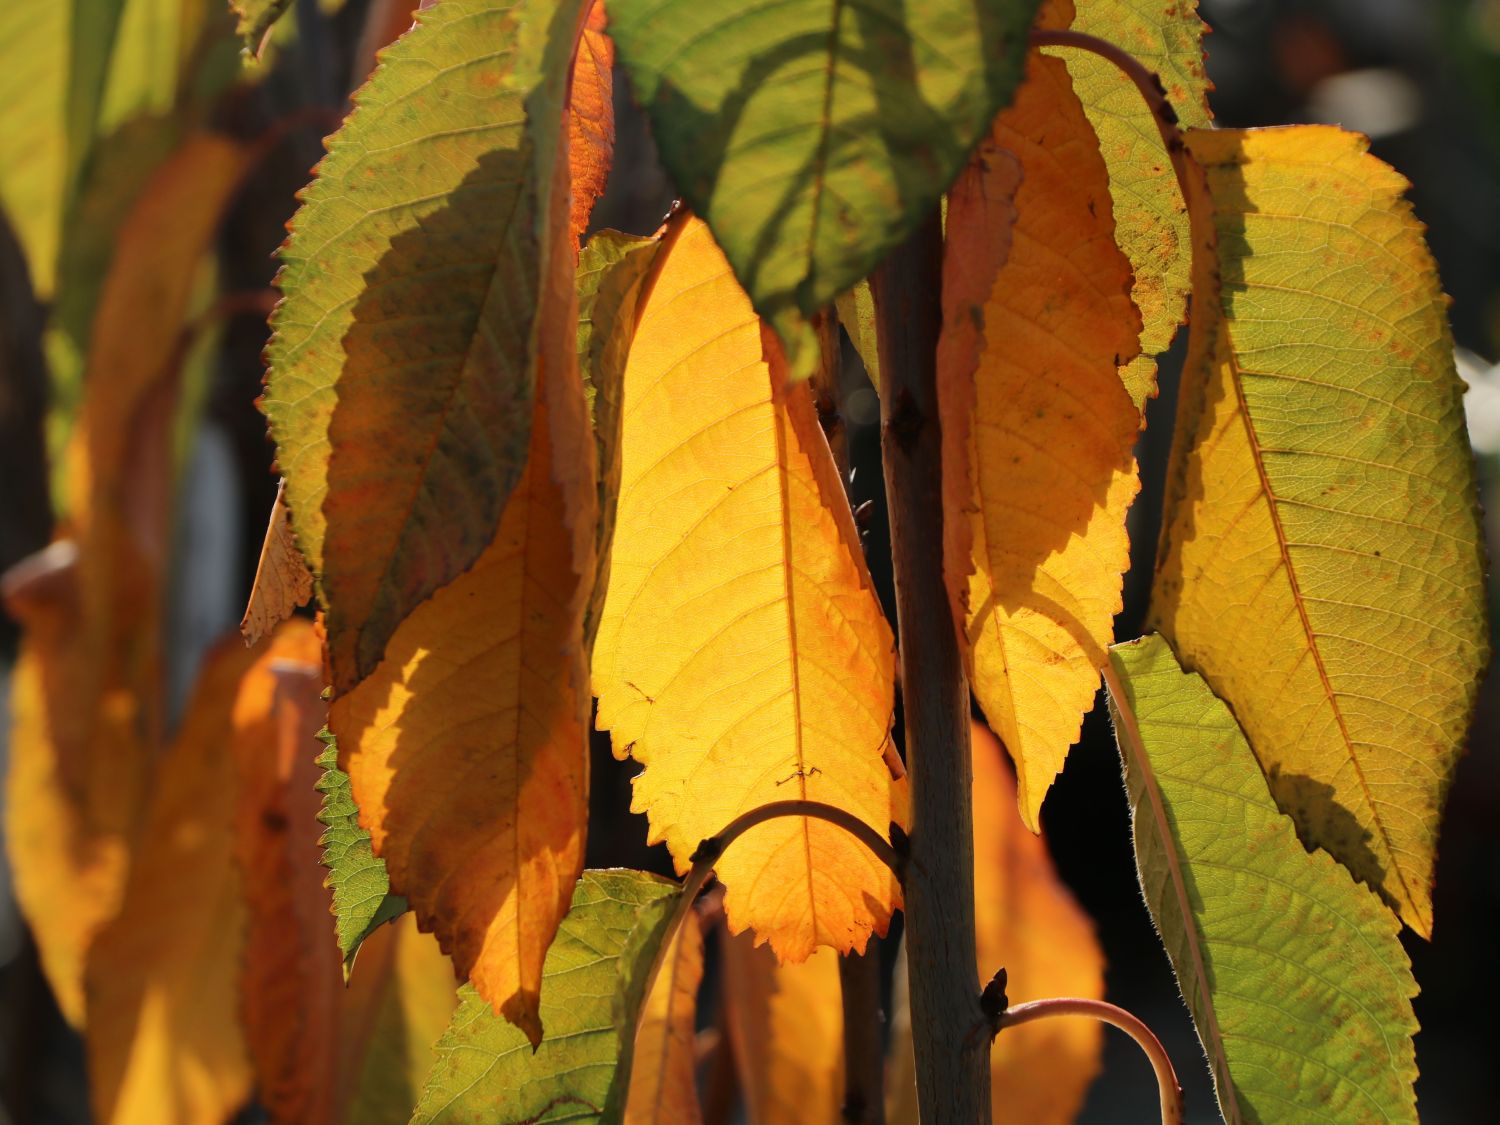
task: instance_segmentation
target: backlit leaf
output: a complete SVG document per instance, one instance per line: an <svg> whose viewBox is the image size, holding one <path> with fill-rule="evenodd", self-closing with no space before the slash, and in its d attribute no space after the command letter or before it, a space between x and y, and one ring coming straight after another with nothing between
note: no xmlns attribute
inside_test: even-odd
<svg viewBox="0 0 1500 1125"><path fill-rule="evenodd" d="M592 455L579 383L550 378L538 389L530 462L507 505L495 540L472 567L402 621L377 671L331 705L330 721L376 854L385 859L392 889L406 896L424 928L434 931L459 970L496 1009L538 1041L543 1031L536 1015L544 957L582 870L587 810L588 677L581 640L584 608L591 588L595 527ZM569 437L556 418L568 412L576 418ZM552 405L570 391L576 400L571 411ZM586 513L570 527L569 512Z"/></svg>
<svg viewBox="0 0 1500 1125"><path fill-rule="evenodd" d="M928 0L918 9L902 0L842 4L821 0L793 0L769 5L706 3L696 0L612 0L609 26L636 96L648 111L665 164L686 200L709 224L757 310L780 334L794 378L807 375L818 363L818 345L806 319L863 278L930 213L1020 78L1020 62L1035 0L977 4L969 0Z"/></svg>
<svg viewBox="0 0 1500 1125"><path fill-rule="evenodd" d="M61 226L68 195L68 153L67 106L73 3L58 0L40 5L0 5L0 41L6 44L7 65L0 69L0 211L13 232L26 259L31 281L39 298L46 299L53 292Z"/></svg>
<svg viewBox="0 0 1500 1125"><path fill-rule="evenodd" d="M1430 934L1432 865L1442 801L1462 746L1487 652L1481 530L1445 303L1420 226L1401 197L1406 182L1365 152L1365 139L1330 127L1191 133L1189 147L1208 175L1192 327L1153 603L1153 620L1189 670L1199 672L1240 721L1280 807L1293 817L1307 846L1321 846L1386 897L1415 931Z"/></svg>
<svg viewBox="0 0 1500 1125"><path fill-rule="evenodd" d="M544 1119L589 1122L620 1119L628 1087L635 1023L650 968L679 891L675 883L635 871L587 871L577 884L571 907L547 955L541 1014L549 1035L534 1052L524 1033L496 1016L472 986L461 987L459 1006L436 1048L437 1058L412 1121L414 1125L449 1122L515 1125Z"/></svg>
<svg viewBox="0 0 1500 1125"><path fill-rule="evenodd" d="M702 1119L695 1079L695 1022L698 992L703 973L703 937L697 918L690 914L679 927L665 960L641 1010L623 1125L699 1125Z"/></svg>
<svg viewBox="0 0 1500 1125"><path fill-rule="evenodd" d="M572 196L569 224L575 242L586 228L595 202L603 193L612 162L614 138L613 84L614 44L605 31L606 18L603 0L584 0L590 4L574 62L567 118Z"/></svg>
<svg viewBox="0 0 1500 1125"><path fill-rule="evenodd" d="M537 368L571 371L574 278L563 106L581 0L448 0L419 12L417 27L390 47L305 193L285 248L265 399L297 540L317 578L326 609L334 691L345 692L374 669L397 625L433 592L469 568L494 538L500 515L525 463Z"/></svg>
<svg viewBox="0 0 1500 1125"><path fill-rule="evenodd" d="M235 996L246 915L234 858L235 762L225 739L241 679L258 654L233 637L221 642L207 660L175 742L157 764L155 783L118 916L100 932L88 953L85 977L87 1049L93 1118L103 1125L154 1125L162 1121L224 1121L249 1097L251 1074Z"/></svg>
<svg viewBox="0 0 1500 1125"><path fill-rule="evenodd" d="M280 17L292 6L293 0L230 0L229 5L237 17L236 33L244 40L246 50L254 55L258 55L266 34Z"/></svg>
<svg viewBox="0 0 1500 1125"><path fill-rule="evenodd" d="M821 948L800 964L779 964L769 948L754 945L749 934L741 934L724 941L724 1002L734 1059L750 1125L835 1125L844 1120L841 1110L844 1092L843 1015L837 954L831 949Z"/></svg>
<svg viewBox="0 0 1500 1125"><path fill-rule="evenodd" d="M284 498L284 485L279 485L246 610L240 625L242 636L252 645L268 634L277 623L290 617L296 608L306 604L313 593L313 580L291 534Z"/></svg>
<svg viewBox="0 0 1500 1125"><path fill-rule="evenodd" d="M621 442L622 472L609 587L593 657L599 726L611 730L616 755L631 755L646 767L634 781L633 809L649 814L652 840L665 840L681 873L699 843L754 806L778 799L803 798L837 804L880 831L907 818L905 783L893 782L881 756L892 724L893 641L867 575L849 509L805 385L789 386L783 370L764 359L762 327L704 224L695 220L682 226L656 279L632 345L625 377ZM884 932L900 894L892 873L851 836L823 821L782 817L751 829L716 863L732 931L751 927L785 959L802 960L818 945L861 949L871 931Z"/></svg>
<svg viewBox="0 0 1500 1125"><path fill-rule="evenodd" d="M1043 799L1092 707L1130 556L1124 516L1139 487L1132 453L1140 419L1117 371L1136 351L1140 320L1130 300L1130 265L1114 244L1108 182L1096 141L1062 62L1033 51L1026 80L950 196L944 278L944 329L939 345L939 403L943 414L945 506L956 517L945 521L947 581L970 648L973 693L1018 767L1021 816L1035 832Z"/></svg>
<svg viewBox="0 0 1500 1125"><path fill-rule="evenodd" d="M853 346L860 357L870 382L878 393L881 384L874 301L869 281L862 281L836 299L839 319Z"/></svg>
<svg viewBox="0 0 1500 1125"><path fill-rule="evenodd" d="M1048 49L1064 57L1108 165L1118 244L1131 262L1134 278L1131 294L1142 315L1141 352L1122 373L1132 398L1139 407L1155 393L1155 356L1167 348L1182 321L1190 284L1191 240L1187 211L1160 134L1136 87L1110 62L1084 51ZM1100 37L1121 47L1159 76L1170 104L1183 126L1206 127L1211 119L1201 37L1206 29L1196 10L1196 0L1087 0L1078 4L1071 28Z"/></svg>
<svg viewBox="0 0 1500 1125"><path fill-rule="evenodd" d="M1221 1109L1229 1125L1257 1121L1415 1122L1413 1033L1417 1030L1409 999L1418 992L1397 934L1399 925L1372 894L1321 850L1306 853L1290 820L1279 812L1235 718L1198 675L1182 671L1165 640L1155 635L1111 650L1124 698L1110 697L1124 763L1141 885L1207 1052Z"/></svg>

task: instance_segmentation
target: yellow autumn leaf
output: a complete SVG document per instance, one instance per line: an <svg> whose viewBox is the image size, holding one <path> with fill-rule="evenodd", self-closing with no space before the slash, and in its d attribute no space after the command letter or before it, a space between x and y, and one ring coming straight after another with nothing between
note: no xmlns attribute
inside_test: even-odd
<svg viewBox="0 0 1500 1125"><path fill-rule="evenodd" d="M939 345L939 401L943 417L945 506L958 517L946 521L945 565L956 612L969 642L974 694L1017 765L1021 816L1035 832L1043 799L1093 704L1130 554L1124 516L1139 487L1133 453L1140 417L1117 372L1136 352L1140 320L1130 300L1131 266L1115 245L1106 168L1063 63L1034 51L1014 104L1000 115L987 145L950 194L949 229L967 233L948 242L944 264L944 326Z"/></svg>
<svg viewBox="0 0 1500 1125"><path fill-rule="evenodd" d="M731 1044L749 1125L837 1125L841 1123L844 1079L842 998L837 956L832 949L819 949L804 962L779 964L770 949L754 945L748 934L739 934L723 942L724 1003Z"/></svg>
<svg viewBox="0 0 1500 1125"><path fill-rule="evenodd" d="M893 640L866 573L853 522L805 385L789 386L784 372L765 360L762 327L705 225L693 218L677 229L640 319L624 376L620 488L609 584L592 662L600 728L611 730L616 754L641 761L631 808L649 815L651 840L665 840L681 873L698 845L740 814L771 800L803 798L839 805L884 834L891 822L907 823L906 784L893 781L883 759L893 714ZM780 818L749 830L716 864L731 930L751 928L784 959L802 960L818 945L860 950L872 930L883 933L900 896L895 879L879 860L841 829L807 818Z"/></svg>
<svg viewBox="0 0 1500 1125"><path fill-rule="evenodd" d="M1307 847L1322 846L1383 895L1415 931L1430 934L1434 850L1442 802L1465 736L1487 650L1482 539L1445 303L1419 224L1402 198L1405 180L1366 152L1366 139L1325 126L1189 133L1189 151L1204 169L1206 196L1195 207L1194 313L1153 603L1154 626L1167 636L1186 670L1198 672L1232 709L1265 771L1279 807L1292 816Z"/></svg>
<svg viewBox="0 0 1500 1125"><path fill-rule="evenodd" d="M88 952L85 973L86 1039L94 1119L104 1125L156 1125L161 1121L224 1122L249 1096L252 1077L235 994L246 918L240 879L234 860L235 763L224 742L241 679L259 654L231 636L209 654L174 742L157 764L156 779L119 913L98 935Z"/></svg>
<svg viewBox="0 0 1500 1125"><path fill-rule="evenodd" d="M289 523L282 482L278 487L246 609L240 624L240 629L248 644L254 644L311 598L313 591L313 579L304 559L296 547Z"/></svg>
<svg viewBox="0 0 1500 1125"><path fill-rule="evenodd" d="M1025 829L1014 810L1016 786L996 737L978 722L972 723L976 930L979 976L987 981L1000 966L1008 971L1007 995L1011 1004L1057 996L1104 997L1104 961L1092 923L1057 875L1044 840ZM992 1101L1002 1119L1036 1125L1066 1125L1074 1120L1101 1065L1104 1025L1092 1019L1053 1019L1004 1030L995 1041L990 1054ZM898 991L887 1109L891 1125L914 1125L918 1121L909 1014Z"/></svg>
<svg viewBox="0 0 1500 1125"><path fill-rule="evenodd" d="M535 1045L543 1033L537 1012L544 955L568 906L582 866L587 809L587 727L589 692L582 642L582 615L591 586L595 524L590 516L595 502L591 439L582 420L581 384L556 378L539 385L528 464L504 511L496 537L471 568L416 609L395 631L385 657L370 676L332 703L329 720L375 852L386 861L392 891L407 897L423 928L435 932L457 969L499 1013L524 1029ZM571 410L557 401L570 393L578 397ZM559 424L558 415L575 419L571 429Z"/></svg>
<svg viewBox="0 0 1500 1125"><path fill-rule="evenodd" d="M697 916L690 915L679 927L639 1016L623 1125L698 1125L702 1118L695 1081L695 1022L698 992L703 973L703 939Z"/></svg>

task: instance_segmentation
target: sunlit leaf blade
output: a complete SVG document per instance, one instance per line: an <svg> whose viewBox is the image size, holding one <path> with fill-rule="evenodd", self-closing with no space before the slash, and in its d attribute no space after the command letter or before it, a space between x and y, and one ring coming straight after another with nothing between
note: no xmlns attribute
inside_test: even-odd
<svg viewBox="0 0 1500 1125"><path fill-rule="evenodd" d="M703 937L697 918L691 914L682 922L641 1010L623 1125L698 1125L702 1118L695 1078L696 1051L695 1026L698 993L703 973Z"/></svg>
<svg viewBox="0 0 1500 1125"><path fill-rule="evenodd" d="M102 930L89 950L85 975L86 1033L93 1118L103 1125L152 1125L163 1120L224 1121L249 1097L251 1075L235 996L245 914L233 853L235 769L233 756L223 742L241 678L257 654L234 637L225 639L208 658L175 741L157 764L156 779L118 917Z"/></svg>
<svg viewBox="0 0 1500 1125"><path fill-rule="evenodd" d="M1233 710L1269 779L1273 793L1309 846L1322 846L1386 898L1417 932L1430 934L1433 855L1443 798L1463 743L1487 651L1481 529L1444 296L1399 175L1365 153L1365 139L1324 126L1277 130L1192 132L1188 146L1208 174L1201 259L1195 267L1194 313L1153 603L1153 620L1180 656Z"/></svg>
<svg viewBox="0 0 1500 1125"><path fill-rule="evenodd" d="M62 219L67 200L68 134L67 109L72 3L57 1L39 5L0 5L0 42L6 44L7 65L0 69L0 212L21 246L36 294L45 300L53 292Z"/></svg>
<svg viewBox="0 0 1500 1125"><path fill-rule="evenodd" d="M700 842L755 805L801 797L839 805L883 833L892 821L906 823L906 784L892 781L882 757L892 723L893 641L865 570L852 518L805 385L788 386L784 371L764 361L762 327L704 224L693 219L668 248L632 345L624 383L621 481L609 587L592 662L600 728L611 730L616 755L631 755L646 766L634 782L633 809L649 814L652 840L665 839L681 872ZM749 830L717 864L731 930L751 927L783 957L799 961L820 944L862 949L871 930L885 931L899 886L884 865L844 831L816 819L780 818Z"/></svg>
<svg viewBox="0 0 1500 1125"><path fill-rule="evenodd" d="M313 580L291 534L282 484L278 488L246 610L239 625L248 644L254 644L312 598Z"/></svg>
<svg viewBox="0 0 1500 1125"><path fill-rule="evenodd" d="M677 884L636 871L586 871L576 886L571 907L547 956L540 1013L549 1033L535 1052L522 1031L496 1016L471 985L460 988L458 1009L436 1048L437 1058L412 1121L414 1125L445 1122L484 1122L488 1125L515 1125L544 1119L588 1122L619 1119L628 1087L635 1022L653 959L678 895Z"/></svg>
<svg viewBox="0 0 1500 1125"><path fill-rule="evenodd" d="M358 948L374 929L408 910L405 898L390 893L385 861L373 855L369 832L361 827L348 776L338 768L338 750L332 735L323 734L325 746L317 761L323 772L316 788L323 794L319 819L326 827L319 841L323 848L322 863L328 869L327 884L332 893L336 935L346 974L351 970Z"/></svg>
<svg viewBox="0 0 1500 1125"><path fill-rule="evenodd" d="M568 115L571 197L569 226L576 240L586 228L595 202L603 193L612 163L615 129L613 99L614 44L605 32L606 20L603 0L584 0L589 4L585 25L579 37L569 94Z"/></svg>
<svg viewBox="0 0 1500 1125"><path fill-rule="evenodd" d="M691 207L708 221L756 308L781 335L793 376L806 376L818 361L818 347L805 319L862 278L932 210L1015 85L1035 0L977 4L969 0L928 0L917 9L903 0L871 0L857 5L804 0L767 4L703 3L697 0L612 0L609 26L636 96L648 111L665 164Z"/></svg>
<svg viewBox="0 0 1500 1125"><path fill-rule="evenodd" d="M867 375L877 393L881 386L874 300L868 281L861 281L852 289L837 298L837 310L840 321L863 364Z"/></svg>
<svg viewBox="0 0 1500 1125"><path fill-rule="evenodd" d="M801 964L779 964L770 949L754 944L749 934L739 934L723 942L725 1014L748 1121L756 1125L836 1125L844 1119L841 1109L844 1091L843 1016L837 955L830 949L820 949Z"/></svg>
<svg viewBox="0 0 1500 1125"><path fill-rule="evenodd" d="M980 980L987 980L1002 966L1008 972L1007 995L1012 1004L1054 996L1104 997L1104 961L1092 923L1058 877L1043 839L1027 830L1016 812L1016 786L996 737L977 722L972 725L976 930ZM1074 1120L1101 1065L1103 1026L1095 1020L1044 1020L1004 1031L990 1048L992 1104L1003 1109L1004 1119L1036 1125L1066 1125ZM893 1043L887 1116L893 1125L915 1125L918 1119L909 1012L901 1006L893 1019Z"/></svg>
<svg viewBox="0 0 1500 1125"><path fill-rule="evenodd" d="M1418 992L1398 937L1399 925L1377 898L1323 851L1307 852L1267 791L1265 780L1233 716L1199 676L1182 671L1165 640L1156 635L1112 649L1111 657L1124 697L1110 699L1125 765L1140 882L1208 1055L1221 1108L1227 1122L1415 1122L1412 997Z"/></svg>
<svg viewBox="0 0 1500 1125"><path fill-rule="evenodd" d="M448 0L418 13L418 26L390 47L322 164L292 225L279 282L285 297L274 316L265 399L297 540L317 578L326 607L333 686L342 693L374 669L399 621L436 590L469 567L494 537L502 509L526 461L535 372L549 348L555 363L570 369L573 263L567 226L568 190L562 106L579 0Z"/></svg>
<svg viewBox="0 0 1500 1125"><path fill-rule="evenodd" d="M253 54L258 54L267 33L271 28L292 5L293 0L229 0L229 7L237 16L236 33L243 39L246 50Z"/></svg>
<svg viewBox="0 0 1500 1125"><path fill-rule="evenodd" d="M1130 266L1115 244L1106 169L1063 62L1032 52L1026 80L950 196L943 290L944 325L939 344L939 403L943 416L945 509L945 569L958 620L969 642L974 694L1018 767L1021 816L1035 832L1043 799L1093 703L1130 556L1124 516L1138 488L1133 452L1140 419L1117 371L1136 352L1140 319L1130 300Z"/></svg>
<svg viewBox="0 0 1500 1125"><path fill-rule="evenodd" d="M424 928L433 931L459 971L496 1010L540 1040L537 1007L545 954L582 870L587 808L589 686L582 641L584 607L592 587L595 487L581 385L549 377L538 388L529 464L507 504L495 539L470 569L421 605L395 630L386 658L366 680L333 702L329 718L375 853L385 858L392 888L405 895ZM575 398L573 431L563 443L553 402L570 390ZM579 524L569 527L569 512L583 512Z"/></svg>
<svg viewBox="0 0 1500 1125"><path fill-rule="evenodd" d="M1155 393L1155 357L1169 345L1183 319L1190 282L1191 239L1186 208L1160 134L1138 90L1109 61L1079 50L1054 50L1065 59L1107 161L1116 225L1116 240L1129 259L1134 273L1132 296L1142 315L1141 352L1122 372L1129 392L1138 406ZM1071 27L1118 45L1159 76L1170 104L1184 126L1206 126L1211 119L1201 37L1207 29L1196 12L1196 0L1087 0L1079 3Z"/></svg>

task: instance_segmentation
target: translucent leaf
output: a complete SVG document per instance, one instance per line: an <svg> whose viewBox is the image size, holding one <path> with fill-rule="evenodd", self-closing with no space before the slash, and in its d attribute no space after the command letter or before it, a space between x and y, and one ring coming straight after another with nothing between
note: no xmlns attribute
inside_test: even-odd
<svg viewBox="0 0 1500 1125"><path fill-rule="evenodd" d="M1230 1125L1246 1122L1323 1121L1330 1122L1417 1121L1412 1086L1416 1073L1411 1036L1417 1030L1409 1000L1418 992L1397 935L1399 926L1374 895L1321 850L1306 853L1289 819L1279 812L1249 747L1229 711L1199 676L1182 671L1165 640L1152 636L1111 650L1125 697L1111 700L1124 764L1141 886L1208 1055L1221 1110Z"/></svg>
<svg viewBox="0 0 1500 1125"><path fill-rule="evenodd" d="M1293 817L1307 846L1322 846L1391 902L1406 922L1425 936L1432 925L1430 885L1440 809L1467 729L1487 652L1482 535L1444 296L1399 175L1367 154L1365 139L1325 126L1259 131L1193 132L1188 147L1207 172L1192 325L1153 601L1153 620L1189 670L1199 672L1240 721L1281 808Z"/></svg>
<svg viewBox="0 0 1500 1125"><path fill-rule="evenodd" d="M674 883L635 871L587 871L577 884L570 909L547 956L540 1014L549 1034L535 1050L523 1032L496 1016L471 985L460 988L460 1005L436 1047L437 1056L412 1124L483 1121L490 1125L515 1125L540 1120L547 1113L565 1113L569 1121L619 1120L628 1087L636 1019L651 965L679 891Z"/></svg>
<svg viewBox="0 0 1500 1125"><path fill-rule="evenodd" d="M892 722L893 641L865 570L852 518L805 385L789 387L783 371L763 358L762 327L704 224L692 220L669 247L637 329L625 376L621 441L622 475L609 585L593 661L599 726L611 731L616 755L631 755L646 766L634 783L633 809L649 814L652 840L665 839L681 873L700 842L752 807L777 799L804 798L838 804L880 831L907 818L905 782L893 782L882 757ZM870 931L884 932L900 892L888 869L848 834L820 820L782 817L749 830L716 866L732 931L753 927L784 959L801 960L820 944L862 949Z"/></svg>
<svg viewBox="0 0 1500 1125"><path fill-rule="evenodd" d="M1136 351L1141 319L1130 301L1131 266L1114 244L1108 180L1095 137L1061 61L1032 52L1026 80L950 196L943 285L944 325L939 344L939 403L943 418L944 459L946 575L958 621L968 641L973 693L1018 767L1021 817L1036 832L1043 799L1092 707L1130 556L1124 516L1139 487L1133 452L1140 416L1117 371Z"/></svg>
<svg viewBox="0 0 1500 1125"><path fill-rule="evenodd" d="M623 1125L699 1125L702 1119L695 1077L696 1055L695 1028L697 997L703 973L703 938L697 917L690 914L680 926L641 1011Z"/></svg>
<svg viewBox="0 0 1500 1125"><path fill-rule="evenodd" d="M1016 84L1035 0L977 4L969 0L926 0L919 12L903 0L831 5L827 0L796 0L768 5L703 3L698 0L612 0L609 26L636 96L648 111L665 164L686 200L709 224L757 310L780 334L794 378L807 375L818 362L817 340L805 320L861 279L932 210Z"/></svg>

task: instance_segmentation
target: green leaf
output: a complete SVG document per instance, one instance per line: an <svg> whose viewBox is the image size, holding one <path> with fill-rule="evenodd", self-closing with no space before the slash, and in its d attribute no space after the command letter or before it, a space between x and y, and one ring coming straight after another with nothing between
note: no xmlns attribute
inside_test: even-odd
<svg viewBox="0 0 1500 1125"><path fill-rule="evenodd" d="M535 372L543 351L564 346L572 326L572 242L565 223L548 222L548 208L567 207L565 167L553 175L580 0L447 0L418 14L417 26L383 53L381 67L356 97L356 109L335 137L292 225L279 282L285 297L273 318L266 400L294 529L326 604L332 684L341 695L375 668L393 631L413 608L470 566L489 543L527 456ZM557 363L575 362L570 345Z"/></svg>
<svg viewBox="0 0 1500 1125"><path fill-rule="evenodd" d="M577 278L579 307L578 348L580 369L588 398L598 456L599 525L596 540L598 565L585 628L586 642L591 650L609 577L609 564L620 482L620 436L623 376L646 280L663 245L663 237L639 238L608 229L594 233L580 255Z"/></svg>
<svg viewBox="0 0 1500 1125"><path fill-rule="evenodd" d="M546 958L541 997L541 1015L547 1034L534 1054L524 1032L496 1015L470 984L461 987L459 1008L436 1048L437 1056L412 1125L443 1122L519 1123L541 1121L618 1121L624 1108L637 1015L654 958L680 890L676 883L638 872L622 870L586 870L575 890L571 907Z"/></svg>
<svg viewBox="0 0 1500 1125"><path fill-rule="evenodd" d="M1111 684L1111 706L1124 765L1141 886L1209 1058L1221 1109L1227 1122L1415 1122L1413 1035L1417 1028L1409 1000L1418 992L1398 937L1399 925L1377 899L1324 851L1305 852L1289 819L1278 811L1244 736L1229 711L1198 675L1183 672L1165 640L1154 635L1110 650L1119 685Z"/></svg>
<svg viewBox="0 0 1500 1125"><path fill-rule="evenodd" d="M1036 0L928 0L918 6L906 0L784 0L778 3L706 3L701 0L611 0L609 28L637 97L648 112L664 162L689 205L706 221L756 308L781 336L794 377L807 376L819 359L818 342L806 319L863 278L930 213L1021 78L1021 62Z"/></svg>
<svg viewBox="0 0 1500 1125"><path fill-rule="evenodd" d="M317 788L324 795L319 820L327 827L319 842L323 848L323 864L330 872L326 883L332 891L336 933L346 978L351 970L360 945L376 929L407 911L406 898L390 893L385 861L373 855L370 833L359 826L358 812L348 775L338 768L336 741L325 730L320 736L326 745L317 762L324 772Z"/></svg>
<svg viewBox="0 0 1500 1125"><path fill-rule="evenodd" d="M236 32L244 40L245 48L250 54L258 56L266 33L292 5L293 0L230 0L230 8L238 17Z"/></svg>

